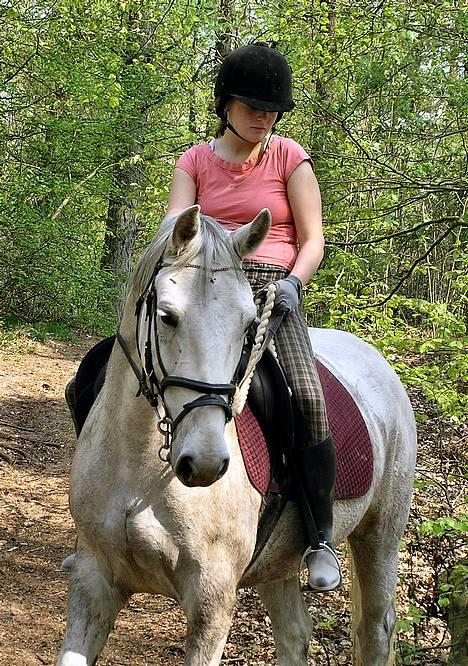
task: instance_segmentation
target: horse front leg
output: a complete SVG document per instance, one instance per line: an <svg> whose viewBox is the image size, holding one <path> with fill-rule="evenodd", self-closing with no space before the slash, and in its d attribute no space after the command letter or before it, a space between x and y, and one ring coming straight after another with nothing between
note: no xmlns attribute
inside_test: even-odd
<svg viewBox="0 0 468 666"><path fill-rule="evenodd" d="M298 577L263 585L258 585L257 589L271 619L279 666L307 666L308 649L312 630L312 621L305 605L301 591Z"/></svg>
<svg viewBox="0 0 468 666"><path fill-rule="evenodd" d="M181 603L187 619L187 630L186 651L184 666L219 666L231 624L236 601L236 582L230 577L219 576L219 572L209 574L205 573L200 576L187 576L185 590Z"/></svg>
<svg viewBox="0 0 468 666"><path fill-rule="evenodd" d="M96 663L97 659L103 648L118 613L127 600L129 595L112 583L111 572L104 569L95 557L77 554L70 574L68 604L67 629L62 648L57 661L57 666L91 666Z"/></svg>

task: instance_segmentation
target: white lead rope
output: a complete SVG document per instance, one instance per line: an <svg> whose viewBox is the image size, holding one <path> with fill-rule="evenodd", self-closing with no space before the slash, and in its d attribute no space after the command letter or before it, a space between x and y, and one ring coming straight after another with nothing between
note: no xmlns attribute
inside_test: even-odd
<svg viewBox="0 0 468 666"><path fill-rule="evenodd" d="M256 365L260 360L266 347L265 342L265 335L274 305L277 287L275 283L269 283L267 290L265 302L257 329L254 342L244 376L237 388L233 399L232 410L234 416L240 414L244 408ZM273 344L271 340L270 344Z"/></svg>

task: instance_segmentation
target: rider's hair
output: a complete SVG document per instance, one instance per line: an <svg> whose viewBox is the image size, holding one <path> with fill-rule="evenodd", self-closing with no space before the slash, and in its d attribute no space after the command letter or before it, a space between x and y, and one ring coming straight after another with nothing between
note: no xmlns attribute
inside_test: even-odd
<svg viewBox="0 0 468 666"><path fill-rule="evenodd" d="M225 110L225 107L228 100L227 99L224 105L223 114L220 118L217 126L215 132L215 138L219 138L219 137L223 136L227 129L227 118ZM218 108L221 103L220 98L215 98L215 107Z"/></svg>

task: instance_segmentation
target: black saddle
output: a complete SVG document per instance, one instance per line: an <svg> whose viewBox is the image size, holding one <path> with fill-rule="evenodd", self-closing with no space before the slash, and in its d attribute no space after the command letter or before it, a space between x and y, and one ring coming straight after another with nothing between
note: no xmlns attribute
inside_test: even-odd
<svg viewBox="0 0 468 666"><path fill-rule="evenodd" d="M116 338L116 336L111 336L100 341L88 351L81 361L75 377L68 385L65 392L68 405L72 414L73 419L77 436L80 434L88 415L103 385L108 361Z"/></svg>

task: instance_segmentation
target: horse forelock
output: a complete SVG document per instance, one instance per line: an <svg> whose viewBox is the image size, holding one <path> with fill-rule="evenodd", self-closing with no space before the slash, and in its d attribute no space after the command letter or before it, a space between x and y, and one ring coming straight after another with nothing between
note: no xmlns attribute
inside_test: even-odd
<svg viewBox="0 0 468 666"><path fill-rule="evenodd" d="M181 252L176 255L171 252L171 238L177 218L176 215L163 221L157 234L144 251L139 259L133 277L132 283L137 292L141 293L146 289L159 261L167 257L175 271L195 262L204 268L200 275L205 284L209 282L212 270L218 267L239 268L240 260L233 247L230 236L216 220L208 216L200 215L200 230Z"/></svg>

